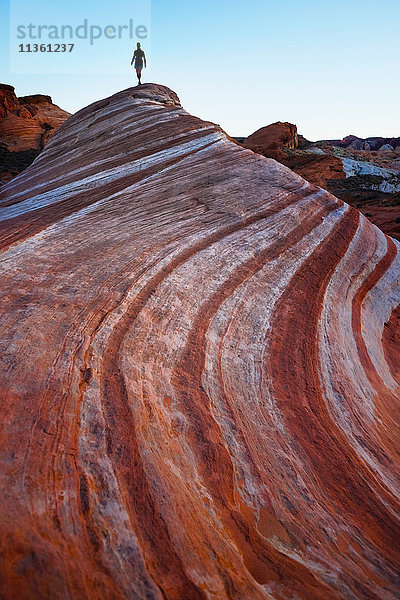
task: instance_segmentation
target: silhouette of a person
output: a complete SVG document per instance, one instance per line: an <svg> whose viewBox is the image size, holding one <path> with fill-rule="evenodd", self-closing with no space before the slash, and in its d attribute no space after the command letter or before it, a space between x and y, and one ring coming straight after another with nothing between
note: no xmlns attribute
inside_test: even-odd
<svg viewBox="0 0 400 600"><path fill-rule="evenodd" d="M137 45L137 49L134 52L133 57L132 55L131 65L132 65L134 61L134 67L136 71L138 79L138 83L140 86L141 82L141 74L143 67L147 67L146 57L144 52L141 48L141 45L138 41Z"/></svg>

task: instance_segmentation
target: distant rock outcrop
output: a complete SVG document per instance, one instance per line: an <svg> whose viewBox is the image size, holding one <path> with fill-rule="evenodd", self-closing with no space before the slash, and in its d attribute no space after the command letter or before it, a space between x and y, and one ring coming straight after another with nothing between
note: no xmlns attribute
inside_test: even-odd
<svg viewBox="0 0 400 600"><path fill-rule="evenodd" d="M299 142L298 147L293 148L288 140L293 139L290 134L296 126L283 127L290 124L273 124L259 130L247 138L237 138L243 145L264 156L274 158L312 183L321 186L359 209L386 233L400 239L400 209L397 196L400 191L400 148L397 144L400 138L370 138L363 140L354 136L349 136L343 140L311 142L296 134L296 138ZM275 132L275 135L268 136L268 131Z"/></svg>
<svg viewBox="0 0 400 600"><path fill-rule="evenodd" d="M298 136L296 124L277 122L260 129L242 141L243 146L261 154L266 157L275 159L302 176L310 182L325 188L328 180L346 177L341 160L332 156L327 156L322 150L314 148L312 144L302 136Z"/></svg>
<svg viewBox="0 0 400 600"><path fill-rule="evenodd" d="M377 151L384 146L389 146L393 149L400 146L400 137L387 138L381 137L360 138L350 134L341 140L325 140L325 142L342 148L348 148L356 150Z"/></svg>
<svg viewBox="0 0 400 600"><path fill-rule="evenodd" d="M281 148L294 149L298 147L297 126L287 122L277 122L260 129L248 137L244 139L243 144L245 147L269 157L279 160L282 155Z"/></svg>
<svg viewBox="0 0 400 600"><path fill-rule="evenodd" d="M6 84L0 84L0 119L5 118L10 112L19 108L19 102L15 94L14 87Z"/></svg>
<svg viewBox="0 0 400 600"><path fill-rule="evenodd" d="M322 154L322 155L312 152L299 152L293 153L289 153L283 156L282 163L287 166L310 182L326 189L329 181L346 178L346 174L343 169L343 165L341 160L334 156Z"/></svg>
<svg viewBox="0 0 400 600"><path fill-rule="evenodd" d="M399 410L400 247L353 208L271 159L267 159L231 141L220 127L187 114L169 88L149 84L123 91L77 112L56 132L34 163L0 190L1 297L0 410L0 518L1 596L10 600L393 600L398 596L400 559L400 445L397 426Z"/></svg>
<svg viewBox="0 0 400 600"><path fill-rule="evenodd" d="M70 115L70 114L52 103L51 97L39 94L17 98L13 87L5 84L0 84L0 184L10 180L29 165L28 157L35 158L47 143L51 136Z"/></svg>

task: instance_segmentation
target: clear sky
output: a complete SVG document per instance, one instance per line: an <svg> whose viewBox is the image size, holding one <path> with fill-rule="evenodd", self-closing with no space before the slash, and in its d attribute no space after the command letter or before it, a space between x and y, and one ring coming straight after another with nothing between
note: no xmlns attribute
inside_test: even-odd
<svg viewBox="0 0 400 600"><path fill-rule="evenodd" d="M343 137L349 133L364 137L375 135L400 136L399 104L400 100L399 58L400 54L400 0L200 0L151 0L151 36L142 42L150 60L142 80L165 84L178 93L185 108L194 114L220 124L231 135L248 135L260 127L278 120L296 123L300 132L311 140ZM0 0L0 81L14 86L18 95L41 93L52 95L54 102L71 112L136 83L129 56L122 62L114 42L109 45L108 60L94 49L86 55L85 66L97 74L68 73L65 56L57 74L13 74L10 70L10 0ZM67 5L70 17L77 22L87 16L86 6L95 7L100 23L113 12L116 22L126 14L126 0L98 0L91 2L76 0L61 3L52 1L56 6ZM47 2L35 0L34 7L46 6Z"/></svg>

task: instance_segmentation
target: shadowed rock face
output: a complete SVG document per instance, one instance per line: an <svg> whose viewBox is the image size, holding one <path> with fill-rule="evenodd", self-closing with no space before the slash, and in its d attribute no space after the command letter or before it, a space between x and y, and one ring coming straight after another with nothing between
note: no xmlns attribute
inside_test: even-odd
<svg viewBox="0 0 400 600"><path fill-rule="evenodd" d="M39 94L18 98L15 95L13 87L0 83L0 143L11 152L18 152L30 149L41 150L46 144L53 133L71 114L52 104L52 97Z"/></svg>
<svg viewBox="0 0 400 600"><path fill-rule="evenodd" d="M17 98L13 87L5 84L0 84L0 184L7 182L21 172L46 145L51 136L70 115L70 114L52 103L51 97L39 94ZM33 154L32 158L29 162L29 155Z"/></svg>
<svg viewBox="0 0 400 600"><path fill-rule="evenodd" d="M185 113L173 91L150 84L124 91L79 111L58 130L32 166L0 191L2 312L0 469L2 480L1 510L2 593L8 600L19 599L297 599L302 600L359 599L393 600L398 592L399 546L399 442L395 425L399 410L399 246L354 209L280 165L230 141L218 127Z"/></svg>
<svg viewBox="0 0 400 600"><path fill-rule="evenodd" d="M284 164L306 179L308 181L326 189L328 181L345 179L346 175L343 169L343 165L341 160L335 156L321 155L305 151L298 151L295 153L289 153L284 158Z"/></svg>

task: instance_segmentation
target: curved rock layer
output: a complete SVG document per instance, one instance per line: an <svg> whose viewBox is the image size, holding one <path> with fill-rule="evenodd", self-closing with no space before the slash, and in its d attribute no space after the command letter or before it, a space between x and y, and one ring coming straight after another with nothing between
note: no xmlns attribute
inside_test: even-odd
<svg viewBox="0 0 400 600"><path fill-rule="evenodd" d="M246 147L268 158L273 158L288 167L311 183L322 187L359 210L385 233L400 240L400 215L398 198L400 191L400 153L392 152L389 156L388 153L370 152L349 148L335 148L334 143L322 142L311 143L300 136L299 145L304 147L288 148L285 125L277 123L264 128L247 138L235 138ZM269 145L267 132L271 129L281 134L281 139ZM275 127L281 125L280 130Z"/></svg>
<svg viewBox="0 0 400 600"><path fill-rule="evenodd" d="M399 592L399 349L400 260L398 243L387 237L358 212L283 166L231 142L219 127L187 114L169 89L151 84L126 90L81 110L61 126L34 164L0 191L2 262L1 463L0 532L2 595L9 599L231 599L322 600L345 599L393 600Z"/></svg>

